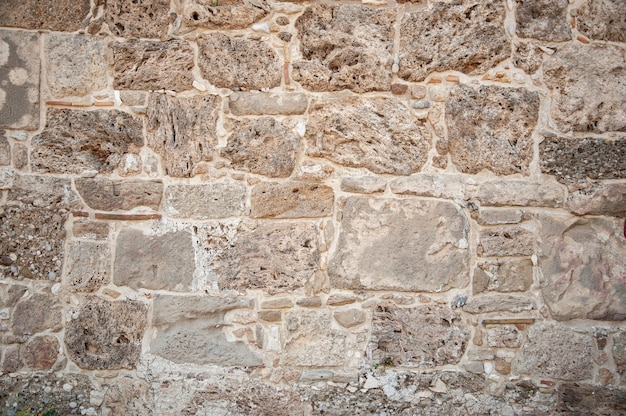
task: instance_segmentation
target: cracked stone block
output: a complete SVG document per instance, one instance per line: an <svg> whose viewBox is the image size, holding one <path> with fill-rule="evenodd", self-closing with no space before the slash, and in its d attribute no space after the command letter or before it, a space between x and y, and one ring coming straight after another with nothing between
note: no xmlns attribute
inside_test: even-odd
<svg viewBox="0 0 626 416"><path fill-rule="evenodd" d="M3 0L0 10L0 26L14 27L34 30L39 29L54 31L65 31L72 32L79 29L83 20L88 14L90 10L90 0L65 1L51 0Z"/></svg>
<svg viewBox="0 0 626 416"><path fill-rule="evenodd" d="M501 226L485 228L480 232L479 239L478 253L481 257L514 256L524 256L533 254L534 250L534 233L524 228L517 226Z"/></svg>
<svg viewBox="0 0 626 416"><path fill-rule="evenodd" d="M337 249L329 264L329 274L332 287L346 289L417 291L437 292L463 287L468 283L468 242L469 222L463 211L454 203L428 200L407 200L358 197L348 197L344 207Z"/></svg>
<svg viewBox="0 0 626 416"><path fill-rule="evenodd" d="M516 19L516 32L519 37L526 38L532 38L547 41L558 42L571 40L570 17L567 12L568 4L568 0L517 0Z"/></svg>
<svg viewBox="0 0 626 416"><path fill-rule="evenodd" d="M246 189L245 185L238 183L213 183L205 185L171 185L166 188L165 195L165 204L164 211L169 215L176 218L191 218L198 219L221 218L238 216L244 213L246 193Z"/></svg>
<svg viewBox="0 0 626 416"><path fill-rule="evenodd" d="M253 187L251 195L251 211L250 216L254 218L294 218L321 217L331 215L334 201L334 193L331 187L314 183L292 181L283 183L263 182Z"/></svg>
<svg viewBox="0 0 626 416"><path fill-rule="evenodd" d="M31 335L40 332L47 331L51 331L55 332L61 329L62 323L61 306L56 296L49 294L35 294L30 297L19 301L16 305L13 312L12 329L14 335Z"/></svg>
<svg viewBox="0 0 626 416"><path fill-rule="evenodd" d="M578 215L601 215L622 218L626 217L626 183L594 183L589 187L570 193L567 200L567 208L572 212Z"/></svg>
<svg viewBox="0 0 626 416"><path fill-rule="evenodd" d="M97 178L77 178L75 182L77 190L87 205L93 209L107 211L130 210L137 207L146 207L158 211L163 193L163 183L159 180L132 180L114 181L107 178Z"/></svg>
<svg viewBox="0 0 626 416"><path fill-rule="evenodd" d="M586 36L594 40L600 40L616 42L626 42L626 3L621 0L586 0L576 9L577 27L580 32Z"/></svg>
<svg viewBox="0 0 626 416"><path fill-rule="evenodd" d="M353 4L335 5L315 4L306 8L303 14L296 19L295 27L299 34L303 60L294 62L292 77L305 88L315 91L337 91L349 89L357 93L373 91L388 91L391 86L391 75L395 14L392 10L380 9Z"/></svg>
<svg viewBox="0 0 626 416"><path fill-rule="evenodd" d="M58 339L54 336L47 335L43 336L37 336L28 341L24 347L23 356L25 365L34 370L50 370L55 363L57 359L59 351L59 344Z"/></svg>
<svg viewBox="0 0 626 416"><path fill-rule="evenodd" d="M449 2L433 2L427 11L421 10L406 14L400 25L399 77L408 81L418 82L424 80L430 73L453 70L472 75L482 74L510 56L510 42L504 30L505 6L503 2L496 0L490 0L479 2L471 2L460 0Z"/></svg>
<svg viewBox="0 0 626 416"><path fill-rule="evenodd" d="M295 115L304 114L308 106L308 99L306 95L297 93L288 94L248 92L242 93L234 93L229 96L228 102L231 113L237 116L248 115Z"/></svg>
<svg viewBox="0 0 626 416"><path fill-rule="evenodd" d="M27 291L27 287L25 286L14 284L0 283L0 307L5 308L12 308L22 297ZM0 259L4 263L6 260L4 254Z"/></svg>
<svg viewBox="0 0 626 416"><path fill-rule="evenodd" d="M490 295L484 295L472 298L463 307L463 311L472 314L478 314L494 312L502 312L504 311L516 313L524 311L528 311L536 309L536 304L534 300L528 297L513 295L508 295L492 294Z"/></svg>
<svg viewBox="0 0 626 416"><path fill-rule="evenodd" d="M487 291L506 292L524 292L530 289L533 282L533 265L530 259L509 259L505 260L481 261L474 270L473 287L473 293L475 294Z"/></svg>
<svg viewBox="0 0 626 416"><path fill-rule="evenodd" d="M250 1L242 0L214 1L215 0L193 0L185 3L183 11L184 24L189 27L200 28L229 30L245 28L262 19L270 12L270 6L267 0Z"/></svg>
<svg viewBox="0 0 626 416"><path fill-rule="evenodd" d="M93 292L106 285L110 282L111 256L111 252L107 243L103 242L75 241L71 241L68 246L66 260L66 273L69 289L74 292Z"/></svg>
<svg viewBox="0 0 626 416"><path fill-rule="evenodd" d="M169 0L106 0L104 8L104 20L108 25L109 29L114 35L124 37L157 38L163 38L167 32L170 15L170 4Z"/></svg>

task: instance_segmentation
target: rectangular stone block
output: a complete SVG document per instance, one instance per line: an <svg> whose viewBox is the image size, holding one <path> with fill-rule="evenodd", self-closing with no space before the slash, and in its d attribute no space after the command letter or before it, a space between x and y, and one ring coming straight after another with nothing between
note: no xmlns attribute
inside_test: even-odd
<svg viewBox="0 0 626 416"><path fill-rule="evenodd" d="M79 29L83 20L88 14L90 10L90 0L84 0L62 1L56 0L3 0L0 10L0 26L5 26L36 30L38 29L54 31L63 31L72 32Z"/></svg>
<svg viewBox="0 0 626 416"><path fill-rule="evenodd" d="M412 195L438 198L453 199L459 199L463 200L467 199L470 194L467 188L469 184L465 178L459 175L442 175L421 174L413 176L394 179L390 181L390 188L393 193L405 195Z"/></svg>
<svg viewBox="0 0 626 416"><path fill-rule="evenodd" d="M146 207L154 210L158 210L161 202L163 191L163 183L159 180L148 181L140 180L132 180L114 181L107 178L97 178L79 178L75 180L76 188L83 199L88 206L93 209L106 211L129 210L139 207Z"/></svg>
<svg viewBox="0 0 626 416"><path fill-rule="evenodd" d="M66 259L65 273L70 291L77 292L93 292L106 285L110 282L111 266L112 257L108 243L104 242L73 241L68 244Z"/></svg>
<svg viewBox="0 0 626 416"><path fill-rule="evenodd" d="M297 93L289 94L263 93L257 92L247 92L243 93L234 93L229 96L229 108L232 114L237 116L248 115L295 115L304 114L308 106L308 100L306 95Z"/></svg>
<svg viewBox="0 0 626 416"><path fill-rule="evenodd" d="M178 218L190 218L199 219L222 218L237 216L244 214L246 191L246 187L242 183L215 183L207 185L171 185L166 188L165 193L165 205L164 210L167 215Z"/></svg>
<svg viewBox="0 0 626 416"><path fill-rule="evenodd" d="M496 312L504 312L504 311L517 313L524 311L530 311L536 309L536 303L532 298L523 296L511 295L504 295L494 294L492 295L484 295L472 298L463 307L463 311L473 314L478 314Z"/></svg>
<svg viewBox="0 0 626 416"><path fill-rule="evenodd" d="M167 0L107 0L105 4L103 17L110 30L114 35L122 37L155 38L164 38L167 32L170 15L170 2Z"/></svg>
<svg viewBox="0 0 626 416"><path fill-rule="evenodd" d="M570 211L578 215L600 215L621 218L626 217L626 183L596 183L589 187L570 194L567 199L567 206Z"/></svg>
<svg viewBox="0 0 626 416"><path fill-rule="evenodd" d="M265 182L257 185L252 189L251 200L251 216L255 218L300 218L329 216L332 212L334 197L332 188L320 184L304 182L295 182L277 183Z"/></svg>
<svg viewBox="0 0 626 416"><path fill-rule="evenodd" d="M478 251L479 256L485 257L494 256L492 257L505 256L528 256L534 253L534 242L535 238L533 232L519 226L502 226L498 227L492 227L486 228L480 231Z"/></svg>
<svg viewBox="0 0 626 416"><path fill-rule="evenodd" d="M368 194L384 192L387 184L386 179L372 176L364 176L360 177L346 177L341 180L341 190L345 192L360 193Z"/></svg>
<svg viewBox="0 0 626 416"><path fill-rule="evenodd" d="M223 30L242 29L248 27L266 16L270 11L270 7L266 0L251 2L242 1L226 2L212 2L205 0L192 0L185 3L183 14L185 27L196 28L198 27L202 28Z"/></svg>
<svg viewBox="0 0 626 416"><path fill-rule="evenodd" d="M492 225L515 224L520 223L524 217L524 212L519 209L505 209L481 208L476 219L480 225Z"/></svg>
<svg viewBox="0 0 626 416"><path fill-rule="evenodd" d="M507 259L509 260L480 261L474 270L473 289L474 294L486 291L509 292L523 292L528 290L533 282L533 265L531 259Z"/></svg>
<svg viewBox="0 0 626 416"><path fill-rule="evenodd" d="M565 189L560 185L554 181L535 183L523 181L488 181L480 184L475 196L483 206L512 206L559 207L563 205L565 198Z"/></svg>

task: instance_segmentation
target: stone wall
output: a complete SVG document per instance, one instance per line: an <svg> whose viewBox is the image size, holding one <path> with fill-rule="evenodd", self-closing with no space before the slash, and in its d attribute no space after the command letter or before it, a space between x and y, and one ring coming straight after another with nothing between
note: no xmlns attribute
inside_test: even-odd
<svg viewBox="0 0 626 416"><path fill-rule="evenodd" d="M626 7L624 0L282 1L264 0L3 0L0 15L0 414L167 415L235 415L622 414L626 413Z"/></svg>

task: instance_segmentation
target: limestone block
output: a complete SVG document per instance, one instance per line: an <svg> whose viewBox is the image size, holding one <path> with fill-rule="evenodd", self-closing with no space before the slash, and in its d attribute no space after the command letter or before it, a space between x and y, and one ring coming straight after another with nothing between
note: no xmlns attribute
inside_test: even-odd
<svg viewBox="0 0 626 416"><path fill-rule="evenodd" d="M390 90L395 14L392 10L379 9L353 4L335 5L315 4L306 8L303 14L296 20L295 27L299 34L302 56L305 60L295 62L293 66L293 78L306 88L315 91L339 91L347 88L358 93L373 91L386 91Z"/></svg>
<svg viewBox="0 0 626 416"><path fill-rule="evenodd" d="M6 137L4 131L0 130L0 166L8 166L11 162L11 148L9 142Z"/></svg>
<svg viewBox="0 0 626 416"><path fill-rule="evenodd" d="M586 0L576 11L578 30L586 36L594 40L600 40L618 42L626 42L626 3L620 0Z"/></svg>
<svg viewBox="0 0 626 416"><path fill-rule="evenodd" d="M39 29L55 31L65 31L72 32L79 29L83 20L90 11L90 0L65 1L51 0L3 0L2 8L0 10L0 26L4 26L15 27L34 30Z"/></svg>
<svg viewBox="0 0 626 416"><path fill-rule="evenodd" d="M224 30L243 29L264 18L270 12L270 6L267 0L253 1L238 0L230 1L194 0L185 3L183 13L184 22L187 27L199 27L211 29L220 29Z"/></svg>
<svg viewBox="0 0 626 416"><path fill-rule="evenodd" d="M78 178L75 180L76 188L83 199L88 206L93 209L106 211L129 210L138 207L147 207L155 210L159 209L160 204L163 192L163 183L159 180L145 181L147 180L132 180L114 181L107 178L97 178Z"/></svg>
<svg viewBox="0 0 626 416"><path fill-rule="evenodd" d="M109 225L108 223L89 220L81 219L76 219L73 223L72 232L74 237L86 239L97 240L106 240L109 235Z"/></svg>
<svg viewBox="0 0 626 416"><path fill-rule="evenodd" d="M150 384L145 380L128 377L120 377L113 379L108 383L104 385L102 390L92 390L90 393L90 401L89 404L93 406L95 404L91 399L95 394L93 393L99 393L97 401L101 400L101 405L102 413L106 413L110 415L131 414L146 416L154 413L153 400L150 388Z"/></svg>
<svg viewBox="0 0 626 416"><path fill-rule="evenodd" d="M393 193L405 195L412 195L428 197L463 200L468 199L469 195L465 178L459 175L443 175L421 174L403 178L397 178L390 181L390 188Z"/></svg>
<svg viewBox="0 0 626 416"><path fill-rule="evenodd" d="M276 299L272 299L261 302L260 308L264 309L284 309L293 307L293 305L292 301L288 298L278 298Z"/></svg>
<svg viewBox="0 0 626 416"><path fill-rule="evenodd" d="M230 160L231 166L235 169L271 177L289 177L295 168L297 152L299 147L299 140L295 133L284 124L272 118L264 117L259 119L236 121L232 133L228 140L227 145L221 151L221 156Z"/></svg>
<svg viewBox="0 0 626 416"><path fill-rule="evenodd" d="M311 107L309 121L307 125L306 138L308 144L307 155L315 157L322 157L345 166L359 168L366 168L375 173L384 173L406 175L417 172L422 168L426 161L431 144L431 136L425 126L414 121L410 112L401 102L393 98L368 98L346 97L315 102Z"/></svg>
<svg viewBox="0 0 626 416"><path fill-rule="evenodd" d="M345 328L350 328L358 326L366 322L366 316L365 312L359 309L351 308L353 309L334 311L333 316L340 325Z"/></svg>
<svg viewBox="0 0 626 416"><path fill-rule="evenodd" d="M173 295L159 294L154 297L153 316L152 321L153 325L160 327L170 327L184 320L202 320L216 325L224 322L224 314L229 311L236 309L246 309L252 307L252 300L238 297L198 296L179 296Z"/></svg>
<svg viewBox="0 0 626 416"><path fill-rule="evenodd" d="M20 31L0 30L0 128L35 130L39 128L39 103L40 99L39 88L40 68L39 49L39 34L30 32ZM4 3L2 9L7 10ZM4 12L0 10L0 16Z"/></svg>
<svg viewBox="0 0 626 416"><path fill-rule="evenodd" d="M293 182L280 183L263 182L253 187L251 195L251 217L256 218L300 218L329 216L332 212L334 197L333 189L328 186L315 183L299 182Z"/></svg>
<svg viewBox="0 0 626 416"><path fill-rule="evenodd" d="M167 0L106 0L104 10L104 20L108 25L110 31L115 35L123 37L158 38L162 38L166 35L170 16L170 2Z"/></svg>
<svg viewBox="0 0 626 416"><path fill-rule="evenodd" d="M49 335L34 337L25 344L23 355L25 365L34 370L49 370L54 364L56 362L59 351L59 343L57 338Z"/></svg>
<svg viewBox="0 0 626 416"><path fill-rule="evenodd" d="M422 81L431 73L452 70L472 75L482 74L510 56L510 42L506 35L504 27L505 7L503 2L496 0L483 1L478 3L457 0L450 2L433 2L427 12L423 10L407 13L400 24L400 69L398 75L408 81Z"/></svg>
<svg viewBox="0 0 626 416"><path fill-rule="evenodd" d="M622 379L623 381L626 377L626 331L622 329L614 335L613 340L613 344L612 351L613 359L615 363L617 371Z"/></svg>
<svg viewBox="0 0 626 416"><path fill-rule="evenodd" d="M190 234L186 231L171 232L160 236L146 236L141 231L133 229L125 229L120 232L117 241L114 268L113 282L118 286L128 286L134 289L145 288L155 290L186 291L190 289L195 268L195 256Z"/></svg>
<svg viewBox="0 0 626 416"><path fill-rule="evenodd" d="M445 118L448 127L449 151L455 165L461 172L475 174L486 168L499 175L519 173L527 174L533 153L532 149L533 143L531 135L537 122L539 106L539 98L537 93L526 90L493 86L481 86L476 89L470 86L459 84L453 88L447 98Z"/></svg>
<svg viewBox="0 0 626 416"><path fill-rule="evenodd" d="M507 292L524 292L530 289L533 282L533 266L530 259L510 259L506 260L480 261L474 270L473 287L473 293L476 294L486 291Z"/></svg>
<svg viewBox="0 0 626 416"><path fill-rule="evenodd" d="M19 301L16 305L13 312L12 329L14 335L29 335L48 330L54 332L60 330L62 325L61 306L58 300L54 295L48 294L35 294L30 297Z"/></svg>
<svg viewBox="0 0 626 416"><path fill-rule="evenodd" d="M515 224L520 223L525 216L523 211L520 209L509 209L487 208L481 208L476 219L479 225L492 225Z"/></svg>
<svg viewBox="0 0 626 416"><path fill-rule="evenodd" d="M595 183L589 187L570 194L567 199L567 208L572 212L578 215L599 215L617 217L626 217L626 183ZM609 159L604 162L608 163L613 159Z"/></svg>
<svg viewBox="0 0 626 416"><path fill-rule="evenodd" d="M359 177L346 177L341 180L341 190L345 192L360 193L368 194L384 192L387 184L387 181L383 178L371 176L363 176Z"/></svg>
<svg viewBox="0 0 626 416"><path fill-rule="evenodd" d="M303 114L306 110L308 106L308 97L304 94L297 93L287 94L246 92L244 93L234 93L229 96L229 108L232 114L237 116L248 115L296 115Z"/></svg>
<svg viewBox="0 0 626 416"><path fill-rule="evenodd" d="M111 254L108 244L103 242L73 241L68 244L66 266L65 271L67 278L69 289L74 292L93 292L106 285L110 282Z"/></svg>
<svg viewBox="0 0 626 416"><path fill-rule="evenodd" d="M193 170L199 162L211 160L211 154L217 142L216 127L221 100L218 96L210 95L200 95L188 98L171 97L164 94L151 94L149 100L147 111L147 144L161 155L162 162L167 175L178 177L190 177L194 174Z"/></svg>
<svg viewBox="0 0 626 416"><path fill-rule="evenodd" d="M28 162L29 158L28 153L28 147L24 144L20 143L16 143L13 147L13 166L19 170L23 170L28 167Z"/></svg>
<svg viewBox="0 0 626 416"><path fill-rule="evenodd" d="M198 219L221 218L232 217L244 214L246 190L245 184L228 182L225 183L213 183L206 185L171 185L166 188L165 195L165 213L173 217L180 218L191 218Z"/></svg>
<svg viewBox="0 0 626 416"><path fill-rule="evenodd" d="M564 132L574 131L598 133L608 131L626 131L626 109L623 104L626 100L626 90L621 83L626 69L626 48L615 45L599 44L566 44L546 59L543 66L544 82L551 91L552 98L551 115L558 128Z"/></svg>
<svg viewBox="0 0 626 416"><path fill-rule="evenodd" d="M34 170L43 173L80 173L85 170L95 170L101 173L112 172L117 166L123 154L132 151L137 151L143 144L142 121L124 112L113 110L82 111L62 109L48 109L46 127L41 133L33 137L32 142L31 162Z"/></svg>
<svg viewBox="0 0 626 416"><path fill-rule="evenodd" d="M454 203L424 200L372 199L364 197L349 197L345 205L337 249L329 264L329 274L332 287L346 289L417 291L438 292L467 285L468 280L468 240L469 223L463 211Z"/></svg>
<svg viewBox="0 0 626 416"><path fill-rule="evenodd" d="M27 291L27 287L25 286L14 284L0 283L0 307L5 308L12 308L20 299ZM3 263L6 261L3 254L1 262Z"/></svg>
<svg viewBox="0 0 626 416"><path fill-rule="evenodd" d="M341 306L349 304L356 302L356 297L352 295L340 294L334 294L329 296L326 302L327 307L328 306Z"/></svg>
<svg viewBox="0 0 626 416"><path fill-rule="evenodd" d="M513 44L511 59L514 66L519 68L528 74L533 74L537 72L542 65L544 52L537 46L531 43L517 42Z"/></svg>
<svg viewBox="0 0 626 416"><path fill-rule="evenodd" d="M146 324L148 307L140 302L131 300L117 301L108 301L95 296L91 296L84 299L81 306L74 311L70 320L66 325L64 341L68 357L81 368L88 370L100 370L131 369L135 367L141 352L141 343Z"/></svg>
<svg viewBox="0 0 626 416"><path fill-rule="evenodd" d="M114 88L119 89L142 90L152 90L165 89L179 91L191 89L193 80L192 72L194 53L192 48L187 42L179 40L163 41L165 42L133 39L125 42L114 42L109 45L113 49Z"/></svg>
<svg viewBox="0 0 626 416"><path fill-rule="evenodd" d="M23 366L23 362L20 356L19 345L14 345L3 348L3 352L4 358L2 364L2 371L5 373L13 373L19 371Z"/></svg>
<svg viewBox="0 0 626 416"><path fill-rule="evenodd" d="M565 199L565 189L560 185L554 181L537 183L522 181L499 181L484 182L480 184L475 196L483 206L522 206L527 207L531 206L546 207L561 207Z"/></svg>
<svg viewBox="0 0 626 416"><path fill-rule="evenodd" d="M264 310L258 312L258 318L261 320L268 322L278 322L282 320L282 311L278 310Z"/></svg>
<svg viewBox="0 0 626 416"><path fill-rule="evenodd" d="M534 236L533 232L519 226L500 226L498 227L491 227L481 230L479 238L478 254L484 257L495 256L521 256L534 254Z"/></svg>
<svg viewBox="0 0 626 416"><path fill-rule="evenodd" d="M516 32L519 37L526 38L532 38L540 40L556 42L571 40L570 20L567 12L568 4L568 0L517 0L516 21Z"/></svg>
<svg viewBox="0 0 626 416"><path fill-rule="evenodd" d="M522 345L523 335L521 331L513 325L503 325L496 328L487 330L487 336L489 347L496 348L518 348Z"/></svg>
<svg viewBox="0 0 626 416"><path fill-rule="evenodd" d="M523 311L528 311L536 309L536 305L534 300L528 297L513 295L504 295L494 294L492 295L484 295L472 298L463 307L463 311L468 313L475 314L506 311L515 313Z"/></svg>
<svg viewBox="0 0 626 416"><path fill-rule="evenodd" d="M393 366L428 368L441 365L456 364L461 360L469 339L469 332L459 314L444 306L438 305L420 306L412 308L400 308L390 305L380 305L374 310L372 324L372 333L369 348L371 355L372 364L381 364L387 362L391 362Z"/></svg>
<svg viewBox="0 0 626 416"><path fill-rule="evenodd" d="M597 414L618 415L626 411L626 394L623 388L604 387L585 383L564 383L559 390L559 406L557 409L563 412L586 414Z"/></svg>
<svg viewBox="0 0 626 416"><path fill-rule="evenodd" d="M203 77L216 87L229 88L237 87L255 90L259 90L263 88L272 88L280 85L282 74L282 66L275 51L261 41L233 38L221 33L211 33L198 36L197 40L199 49L198 60L198 66Z"/></svg>

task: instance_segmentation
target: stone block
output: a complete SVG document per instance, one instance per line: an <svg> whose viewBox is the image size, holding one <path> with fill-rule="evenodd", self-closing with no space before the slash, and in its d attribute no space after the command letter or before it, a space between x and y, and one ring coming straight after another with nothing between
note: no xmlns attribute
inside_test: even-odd
<svg viewBox="0 0 626 416"><path fill-rule="evenodd" d="M43 173L50 173L77 174L87 170L95 170L101 173L108 173L113 171L117 166L123 154L132 151L137 151L143 144L143 124L141 120L121 111L111 110L82 111L62 109L48 109L46 127L41 133L33 137L32 142L31 162L34 170Z"/></svg>
<svg viewBox="0 0 626 416"><path fill-rule="evenodd" d="M295 62L293 66L293 78L305 88L315 91L337 91L349 89L357 93L373 91L389 91L391 84L391 75L395 14L392 10L380 9L353 4L333 5L315 4L306 8L303 14L296 19L295 27L299 35L303 60Z"/></svg>
<svg viewBox="0 0 626 416"><path fill-rule="evenodd" d="M516 181L490 181L481 183L479 186L475 196L483 206L520 206L527 207L531 206L556 208L563 205L565 198L565 189L560 185L554 181L550 181L538 183L514 180Z"/></svg>
<svg viewBox="0 0 626 416"><path fill-rule="evenodd" d="M10 165L11 161L11 149L10 144L8 140L5 135L4 131L0 130L0 166L5 166Z"/></svg>
<svg viewBox="0 0 626 416"><path fill-rule="evenodd" d="M109 29L114 35L122 37L157 38L164 38L167 32L170 15L170 2L167 0L106 0L104 10L104 20L108 25Z"/></svg>
<svg viewBox="0 0 626 416"><path fill-rule="evenodd" d="M191 289L195 265L195 255L190 234L186 231L171 232L160 236L148 236L136 229L123 229L118 236L115 257L113 281L117 286L126 286L136 289L144 288L154 290L187 291Z"/></svg>
<svg viewBox="0 0 626 416"><path fill-rule="evenodd" d="M443 175L421 174L403 178L397 178L390 181L390 188L393 193L405 195L412 195L437 198L454 199L466 200L469 196L466 180L460 175Z"/></svg>
<svg viewBox="0 0 626 416"><path fill-rule="evenodd" d="M229 108L232 114L237 116L250 115L297 115L304 114L308 106L308 99L306 95L298 93L285 94L271 93L248 92L242 93L234 93L229 96Z"/></svg>
<svg viewBox="0 0 626 416"><path fill-rule="evenodd" d="M567 199L567 208L572 212L578 215L599 215L617 217L626 217L626 183L594 183L589 187L570 194Z"/></svg>
<svg viewBox="0 0 626 416"><path fill-rule="evenodd" d="M108 223L89 220L79 219L75 219L73 223L72 232L74 237L86 239L97 240L105 240L108 238L110 230Z"/></svg>
<svg viewBox="0 0 626 416"><path fill-rule="evenodd" d="M221 33L209 33L198 36L197 40L199 49L198 58L198 66L203 77L215 86L222 88L230 88L237 87L260 91L263 88L272 88L280 85L282 74L282 66L275 51L262 41L233 38Z"/></svg>
<svg viewBox="0 0 626 416"><path fill-rule="evenodd" d="M475 174L486 168L499 175L507 175L517 173L527 174L533 153L533 141L531 136L537 122L539 106L539 98L537 93L522 89L508 88L496 86L481 86L476 89L470 86L459 84L452 89L446 101L445 117L448 128L449 150L453 163L461 172Z"/></svg>
<svg viewBox="0 0 626 416"><path fill-rule="evenodd" d="M39 88L40 71L39 44L39 34L30 32L20 31L0 30L0 128L35 130L39 129L39 103L40 99ZM3 4L2 11L0 11L0 21L2 18L3 11L7 10L7 5ZM26 10L21 5L18 10Z"/></svg>
<svg viewBox="0 0 626 416"><path fill-rule="evenodd" d="M431 136L425 126L415 122L408 108L395 98L371 98L348 97L318 101L312 104L306 134L306 139L308 144L307 155L315 157L322 157L345 166L357 168L366 168L375 173L384 174L408 175L420 171L427 159L428 152L431 146Z"/></svg>
<svg viewBox="0 0 626 416"><path fill-rule="evenodd" d="M26 366L33 370L47 370L51 369L57 359L60 345L56 337L49 335L34 337L28 341L24 347L23 356L24 362Z"/></svg>
<svg viewBox="0 0 626 416"><path fill-rule="evenodd" d="M240 183L226 182L203 185L171 185L166 188L165 193L165 206L164 210L167 215L178 218L210 219L211 218L223 218L241 215L244 213L246 192L246 186Z"/></svg>
<svg viewBox="0 0 626 416"><path fill-rule="evenodd" d="M546 41L557 42L566 41L571 39L570 18L567 11L568 5L568 0L518 0L516 14L516 32L519 37L526 38L531 38Z"/></svg>
<svg viewBox="0 0 626 416"><path fill-rule="evenodd" d="M3 352L4 358L2 362L2 369L3 373L13 373L19 371L23 366L23 361L20 356L19 345L14 345L3 348Z"/></svg>
<svg viewBox="0 0 626 416"><path fill-rule="evenodd" d="M349 197L345 205L337 249L329 264L329 274L332 287L346 289L417 291L438 292L465 286L468 282L468 242L469 222L463 211L454 203L425 200L370 199L365 197Z"/></svg>
<svg viewBox="0 0 626 416"><path fill-rule="evenodd" d="M472 298L463 307L463 311L472 314L478 314L494 312L504 312L504 311L517 313L524 311L530 311L536 309L535 301L531 298L522 296L493 294L494 295L484 295Z"/></svg>
<svg viewBox="0 0 626 416"><path fill-rule="evenodd" d="M479 238L478 254L483 257L518 256L528 256L533 254L535 238L534 233L524 228L517 226L500 226L498 227L491 227L481 230Z"/></svg>
<svg viewBox="0 0 626 416"><path fill-rule="evenodd" d="M381 193L385 191L387 183L387 179L371 176L363 176L359 177L346 177L341 180L341 190L345 192L370 194L375 193Z"/></svg>
<svg viewBox="0 0 626 416"><path fill-rule="evenodd" d="M296 302L298 306L302 307L313 308L320 307L322 303L321 299L318 295L313 297L308 297L300 299Z"/></svg>
<svg viewBox="0 0 626 416"><path fill-rule="evenodd" d="M328 306L341 306L354 303L356 302L356 297L352 295L340 294L334 294L329 296L326 302L327 307Z"/></svg>
<svg viewBox="0 0 626 416"><path fill-rule="evenodd" d="M612 351L613 359L615 363L617 372L619 373L622 380L626 379L626 331L622 329L614 335L613 340L613 344Z"/></svg>
<svg viewBox="0 0 626 416"><path fill-rule="evenodd" d="M301 382L307 383L311 383L323 381L328 381L333 379L334 374L332 371L315 369L316 370L307 370L303 371L299 380Z"/></svg>
<svg viewBox="0 0 626 416"><path fill-rule="evenodd" d="M160 327L170 327L186 320L201 320L216 325L224 322L224 314L229 311L236 309L249 309L252 305L252 300L239 297L197 296L179 296L173 295L159 294L154 297L153 316L152 321L153 325Z"/></svg>
<svg viewBox="0 0 626 416"><path fill-rule="evenodd" d="M522 345L523 335L521 331L513 325L504 325L496 328L487 330L487 336L489 347L494 348L518 348Z"/></svg>
<svg viewBox="0 0 626 416"><path fill-rule="evenodd" d="M626 42L626 4L621 0L585 0L576 10L577 28L583 34L593 40L599 40L617 42Z"/></svg>
<svg viewBox="0 0 626 416"><path fill-rule="evenodd" d="M270 6L267 0L263 0L251 2L243 0L239 0L222 2L209 0L193 0L188 2L184 5L183 14L184 23L187 27L226 30L241 29L245 28L262 19L270 12Z"/></svg>
<svg viewBox="0 0 626 416"><path fill-rule="evenodd" d="M165 89L177 91L184 91L192 88L193 76L192 72L194 55L193 48L186 42L181 40L161 41L138 40L134 39L124 42L114 42L109 45L113 51L114 82L112 86L116 89L143 90L152 90Z"/></svg>
<svg viewBox="0 0 626 416"><path fill-rule="evenodd" d="M514 43L511 58L512 64L516 67L521 69L528 74L534 74L539 70L543 62L543 55L544 53L539 47L532 43L520 42Z"/></svg>
<svg viewBox="0 0 626 416"><path fill-rule="evenodd" d="M477 3L456 0L452 2L436 2L431 4L427 12L423 10L407 13L400 24L400 69L398 74L402 79L415 82L424 80L430 73L453 70L472 75L482 74L510 56L510 42L506 35L504 21L506 12L504 3L496 0L490 0Z"/></svg>
<svg viewBox="0 0 626 416"><path fill-rule="evenodd" d="M618 416L626 412L626 391L622 388L605 387L584 383L563 383L560 387L558 393L558 406L555 408L560 412L574 414L604 414L614 416Z"/></svg>
<svg viewBox="0 0 626 416"><path fill-rule="evenodd" d="M28 147L24 144L20 143L16 143L13 147L13 165L16 169L20 170L24 170L28 167L29 157L29 152Z"/></svg>
<svg viewBox="0 0 626 416"><path fill-rule="evenodd" d="M103 242L73 241L68 244L65 272L70 291L77 292L93 292L106 285L110 282L111 254L108 244Z"/></svg>
<svg viewBox="0 0 626 416"><path fill-rule="evenodd" d="M40 29L54 31L65 31L72 32L77 30L81 27L81 23L88 14L90 10L90 0L67 1L49 0L4 0L0 12L0 26L4 26L35 30Z"/></svg>
<svg viewBox="0 0 626 416"><path fill-rule="evenodd" d="M150 94L147 111L147 145L161 155L163 166L167 175L177 177L191 177L194 173L194 169L199 162L211 160L213 151L217 143L216 125L222 100L216 95L202 95L186 98L171 97L166 94Z"/></svg>
<svg viewBox="0 0 626 416"><path fill-rule="evenodd" d="M492 225L515 224L520 223L524 217L524 212L519 209L505 209L481 208L476 219L479 225Z"/></svg>
<svg viewBox="0 0 626 416"><path fill-rule="evenodd" d="M533 265L531 259L510 259L506 260L501 260L485 261L479 262L477 266L474 270L473 287L473 293L476 294L486 291L507 292L524 292L530 289L533 282Z"/></svg>
<svg viewBox="0 0 626 416"><path fill-rule="evenodd" d="M87 370L105 370L128 369L134 368L141 354L141 344L146 326L148 307L140 302L131 300L117 301L108 301L95 296L91 296L84 299L81 306L72 312L72 317L66 325L64 341L68 357L81 368Z"/></svg>
<svg viewBox="0 0 626 416"><path fill-rule="evenodd" d="M352 309L343 310L335 311L333 314L334 319L344 328L350 328L358 326L366 322L366 313L359 309L352 308Z"/></svg>
<svg viewBox="0 0 626 416"><path fill-rule="evenodd" d="M62 325L61 306L56 297L50 294L35 294L30 297L20 300L16 305L12 315L12 330L14 335L31 335L39 332L48 331L54 332L60 330Z"/></svg>
<svg viewBox="0 0 626 416"><path fill-rule="evenodd" d="M147 180L130 180L114 181L107 178L95 177L97 178L77 178L75 181L76 188L80 195L88 206L93 209L106 211L129 210L138 207L147 207L154 210L158 210L161 202L163 191L163 183L159 180L145 181Z"/></svg>
<svg viewBox="0 0 626 416"><path fill-rule="evenodd" d="M333 189L328 186L315 183L301 182L287 182L283 183L263 182L253 187L251 195L251 217L256 218L300 218L330 216L332 212L334 197Z"/></svg>
<svg viewBox="0 0 626 416"><path fill-rule="evenodd" d="M278 310L265 310L257 312L258 318L263 321L270 322L280 322L282 319L282 311Z"/></svg>
<svg viewBox="0 0 626 416"><path fill-rule="evenodd" d="M293 302L288 298L279 298L275 299L272 299L261 302L261 305L260 305L262 309L284 309L293 307Z"/></svg>
<svg viewBox="0 0 626 416"><path fill-rule="evenodd" d="M2 283L0 283L0 307L5 308L12 308L18 301L27 291L27 287L21 285ZM3 255L1 261L4 263L6 260Z"/></svg>

